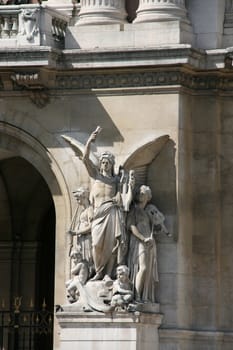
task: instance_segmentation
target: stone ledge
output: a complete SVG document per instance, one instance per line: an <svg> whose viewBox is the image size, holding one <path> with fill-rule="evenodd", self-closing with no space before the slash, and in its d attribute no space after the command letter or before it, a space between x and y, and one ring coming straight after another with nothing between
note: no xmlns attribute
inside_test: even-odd
<svg viewBox="0 0 233 350"><path fill-rule="evenodd" d="M65 60L60 62L62 67L66 62L66 67L83 69L86 68L105 68L128 67L135 67L144 66L189 64L199 68L203 65L203 54L197 50L193 50L189 44L179 44L181 45L159 46L148 49L144 47L140 48L131 48L105 49L83 50L77 49L67 50L63 50L63 58Z"/></svg>
<svg viewBox="0 0 233 350"><path fill-rule="evenodd" d="M59 324L63 326L72 322L72 327L74 327L74 324L95 323L97 322L100 326L103 322L106 328L106 323L110 325L113 323L116 324L121 323L133 324L144 323L142 324L158 325L158 327L161 323L162 318L162 314L158 313L154 314L148 313L133 312L135 313L119 312L113 312L108 314L96 312L77 312L74 307L68 306L69 311L56 312L56 316L59 321Z"/></svg>
<svg viewBox="0 0 233 350"><path fill-rule="evenodd" d="M206 330L207 331L195 330L190 330L182 329L176 328L178 329L160 329L159 332L161 338L169 339L170 337L179 339L180 337L188 339L193 338L198 338L202 339L204 338L208 340L209 339L217 338L222 340L223 338L227 338L233 342L233 332L231 331L217 331L219 330L214 331Z"/></svg>
<svg viewBox="0 0 233 350"><path fill-rule="evenodd" d="M55 66L59 55L60 51L56 49L52 49L51 47L43 46L38 47L33 47L11 48L0 48L0 67L26 67L31 66L29 67L36 66Z"/></svg>
<svg viewBox="0 0 233 350"><path fill-rule="evenodd" d="M126 68L152 67L169 66L185 66L204 71L221 69L225 67L230 70L233 69L232 61L233 57L232 48L217 50L197 50L193 48L188 44L179 44L177 45L162 45L149 48L130 48L108 49L101 49L97 48L92 50L76 49L62 50L48 46L44 46L13 48L0 48L0 67L10 67L41 66L55 68L59 70L72 70L77 69L82 70ZM226 65L226 58L230 61Z"/></svg>
<svg viewBox="0 0 233 350"><path fill-rule="evenodd" d="M57 319L60 326L60 338L61 350L75 349L84 350L93 348L93 343L96 350L103 350L107 349L116 350L159 350L158 335L158 328L161 324L162 318L162 314L142 314L138 312L136 313L119 313L115 312L111 314L104 314L93 312L89 313L67 312L63 311L56 314Z"/></svg>

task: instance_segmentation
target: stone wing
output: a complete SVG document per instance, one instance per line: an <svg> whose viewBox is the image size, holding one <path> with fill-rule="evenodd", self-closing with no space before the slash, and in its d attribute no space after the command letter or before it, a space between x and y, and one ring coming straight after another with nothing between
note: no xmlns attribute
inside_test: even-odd
<svg viewBox="0 0 233 350"><path fill-rule="evenodd" d="M83 159L84 149L85 149L85 145L80 142L74 138L67 135L61 135L64 140L68 143L74 152L77 157L81 160ZM98 160L98 159L93 152L90 152L90 158L94 165L98 166L99 161Z"/></svg>
<svg viewBox="0 0 233 350"><path fill-rule="evenodd" d="M169 139L169 135L163 135L137 148L124 162L123 167L126 171L133 170L135 175L136 185L140 186L142 184L147 184L147 179L148 167L151 163L158 155L161 151Z"/></svg>

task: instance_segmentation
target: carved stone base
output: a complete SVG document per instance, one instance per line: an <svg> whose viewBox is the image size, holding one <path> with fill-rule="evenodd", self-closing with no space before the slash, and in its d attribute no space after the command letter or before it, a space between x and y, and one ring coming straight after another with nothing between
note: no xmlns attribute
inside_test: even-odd
<svg viewBox="0 0 233 350"><path fill-rule="evenodd" d="M94 312L87 313L82 313L75 311L75 306L69 306L62 312L57 312L57 318L61 329L60 336L60 350L71 350L75 349L84 350L92 349L99 350L146 350L159 350L158 328L160 327L162 319L162 315L158 313L154 314L136 312L132 313L122 312L116 312L107 314L103 314Z"/></svg>
<svg viewBox="0 0 233 350"><path fill-rule="evenodd" d="M187 23L179 20L175 20L159 23L149 23L125 24L123 27L119 25L108 25L81 27L68 27L66 38L66 49L75 49L79 48L83 49L104 48L131 48L152 47L167 44L191 44L193 39L191 26Z"/></svg>

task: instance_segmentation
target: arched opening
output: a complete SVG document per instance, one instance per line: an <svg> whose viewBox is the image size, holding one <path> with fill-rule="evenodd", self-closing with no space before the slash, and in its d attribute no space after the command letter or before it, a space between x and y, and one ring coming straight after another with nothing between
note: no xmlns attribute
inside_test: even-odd
<svg viewBox="0 0 233 350"><path fill-rule="evenodd" d="M18 156L13 152L0 149L0 274L2 280L0 294L1 309L5 318L0 338L0 348L6 350L21 349L36 350L40 349L49 350L53 348L52 315L46 312L53 311L54 299L54 273L55 251L55 210L52 196L47 184L36 168L22 157Z"/></svg>

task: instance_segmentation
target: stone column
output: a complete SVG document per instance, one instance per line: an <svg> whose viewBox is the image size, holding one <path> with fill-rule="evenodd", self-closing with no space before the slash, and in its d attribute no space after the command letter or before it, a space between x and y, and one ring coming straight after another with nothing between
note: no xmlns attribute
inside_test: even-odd
<svg viewBox="0 0 233 350"><path fill-rule="evenodd" d="M187 20L187 12L185 6L185 0L139 0L139 6L137 10L137 16L134 23L155 22L163 21L180 20Z"/></svg>
<svg viewBox="0 0 233 350"><path fill-rule="evenodd" d="M81 0L81 8L77 25L89 25L108 24L125 23L127 15L125 8L125 0Z"/></svg>
<svg viewBox="0 0 233 350"><path fill-rule="evenodd" d="M42 2L43 6L52 8L53 9L61 13L70 16L68 17L72 17L72 13L74 8L75 0L49 0ZM75 6L79 8L78 4Z"/></svg>

